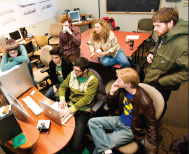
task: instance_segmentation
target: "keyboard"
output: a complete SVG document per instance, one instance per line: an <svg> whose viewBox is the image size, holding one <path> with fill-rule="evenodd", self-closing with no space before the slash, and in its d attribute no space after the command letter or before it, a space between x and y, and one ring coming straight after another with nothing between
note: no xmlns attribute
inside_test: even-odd
<svg viewBox="0 0 189 154"><path fill-rule="evenodd" d="M58 102L56 102L52 105L51 106L52 108L58 111L62 110L58 107ZM62 123L63 125L74 115L72 114L71 114L65 118L63 122L62 119L64 118L61 118ZM67 108L66 106L65 109Z"/></svg>
<svg viewBox="0 0 189 154"><path fill-rule="evenodd" d="M63 125L74 115L72 114L71 114L68 116L62 121L63 118L61 118L62 123Z"/></svg>
<svg viewBox="0 0 189 154"><path fill-rule="evenodd" d="M38 115L43 112L39 105L29 96L25 97L27 98L23 98L23 100L28 107L29 108L30 108L32 112L36 115Z"/></svg>
<svg viewBox="0 0 189 154"><path fill-rule="evenodd" d="M77 21L79 22L72 22L73 25L76 24L82 23L82 21Z"/></svg>

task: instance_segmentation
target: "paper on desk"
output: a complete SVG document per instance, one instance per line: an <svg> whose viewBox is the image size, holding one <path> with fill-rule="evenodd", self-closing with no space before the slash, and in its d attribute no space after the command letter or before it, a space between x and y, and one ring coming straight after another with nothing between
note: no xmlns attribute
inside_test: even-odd
<svg viewBox="0 0 189 154"><path fill-rule="evenodd" d="M139 36L141 35L128 35L127 34L126 39L139 39Z"/></svg>
<svg viewBox="0 0 189 154"><path fill-rule="evenodd" d="M58 102L56 102L50 106L52 107L52 108L58 111L62 110L58 107ZM67 109L67 107L64 108Z"/></svg>

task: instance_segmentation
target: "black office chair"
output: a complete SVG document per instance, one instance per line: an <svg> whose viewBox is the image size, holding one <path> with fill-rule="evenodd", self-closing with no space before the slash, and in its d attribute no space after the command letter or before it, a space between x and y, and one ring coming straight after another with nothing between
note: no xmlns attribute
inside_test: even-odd
<svg viewBox="0 0 189 154"><path fill-rule="evenodd" d="M97 116L102 116L102 114L105 114L100 111L104 110L103 106L104 106L106 99L106 95L105 88L102 78L97 71L94 70L90 68L91 72L98 78L98 86L97 93L95 97L95 104L92 106L91 111L91 117L95 116L99 115ZM101 109L103 110L100 110Z"/></svg>
<svg viewBox="0 0 189 154"><path fill-rule="evenodd" d="M153 22L151 18L143 18L139 20L138 23L137 32L144 33L151 33L150 37L146 40L144 41L147 42L148 42L147 49L146 47L146 52L148 52L149 46L149 42L153 42L154 45L154 41L152 37L153 33L153 28L154 30L153 23ZM142 51L142 60L143 58L143 49Z"/></svg>

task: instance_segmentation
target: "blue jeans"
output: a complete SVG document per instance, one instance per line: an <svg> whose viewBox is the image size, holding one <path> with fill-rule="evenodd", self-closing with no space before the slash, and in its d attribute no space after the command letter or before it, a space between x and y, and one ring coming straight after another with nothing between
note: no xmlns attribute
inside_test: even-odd
<svg viewBox="0 0 189 154"><path fill-rule="evenodd" d="M54 94L53 86L48 89L48 90L45 94L45 95L47 98L51 98ZM56 88L59 89L60 83L58 83L60 82L56 83Z"/></svg>
<svg viewBox="0 0 189 154"><path fill-rule="evenodd" d="M134 136L130 127L124 125L121 121L119 116L116 116L112 117L99 117L90 119L88 123L89 127L94 143L96 147L93 152L93 154L97 154L100 152L106 151L106 150L114 148L118 148L122 146L131 143L133 140L134 142ZM108 135L106 133L106 131L111 132L113 132Z"/></svg>
<svg viewBox="0 0 189 154"><path fill-rule="evenodd" d="M117 64L119 64L122 68L129 67L130 67L130 64L125 54L122 50L121 47L118 51L118 52L115 58L114 58L110 56L105 56L100 58L100 60L103 66L113 66Z"/></svg>

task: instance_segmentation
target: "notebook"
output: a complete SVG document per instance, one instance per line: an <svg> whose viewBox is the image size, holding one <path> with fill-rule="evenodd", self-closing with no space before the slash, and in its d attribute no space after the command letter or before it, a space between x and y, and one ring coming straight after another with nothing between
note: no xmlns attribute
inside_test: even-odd
<svg viewBox="0 0 189 154"><path fill-rule="evenodd" d="M25 62L20 65L15 67L14 69L6 71L7 72L1 72L0 79L0 81L4 88L11 94L16 98L17 98L26 91L32 87L33 87L33 82L28 68L28 64Z"/></svg>
<svg viewBox="0 0 189 154"><path fill-rule="evenodd" d="M60 125L65 125L65 123L74 115L72 114L71 114L62 121L62 118L60 118L60 114L59 113L60 109L58 109L58 102L56 102L51 106L49 106L49 105L45 103L40 100L39 101L39 102L43 111L44 114Z"/></svg>

